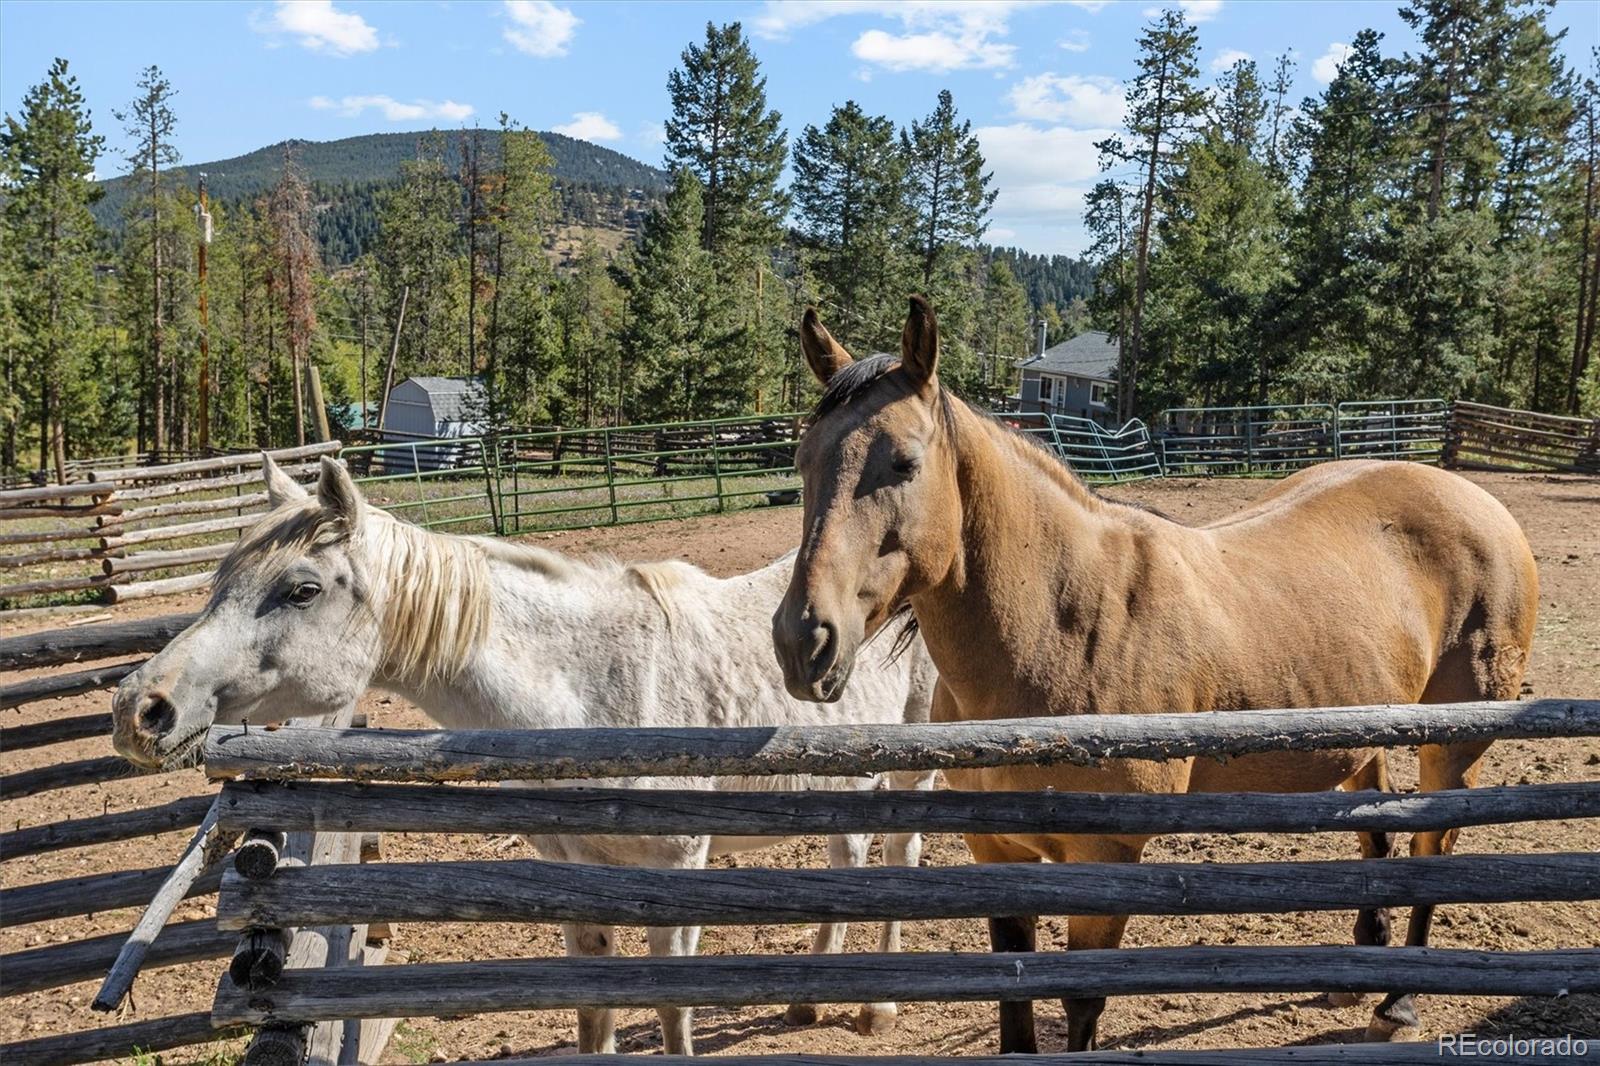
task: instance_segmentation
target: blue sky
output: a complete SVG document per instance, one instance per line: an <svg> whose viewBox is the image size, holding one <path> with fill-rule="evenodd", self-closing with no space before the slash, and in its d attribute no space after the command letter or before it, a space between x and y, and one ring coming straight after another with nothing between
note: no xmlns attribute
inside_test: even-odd
<svg viewBox="0 0 1600 1066"><path fill-rule="evenodd" d="M660 127L668 109L665 81L685 44L701 36L706 19L743 22L769 78L769 98L792 132L826 120L831 105L852 99L903 124L928 112L940 88L952 89L958 107L977 129L1001 192L988 239L1041 252L1080 252L1082 194L1096 178L1094 143L1120 122L1123 79L1131 74L1138 28L1156 11L1152 3L878 0L688 3L584 3L565 0L362 2L355 0L188 3L0 0L0 105L11 114L54 56L67 58L113 151L126 141L110 112L127 104L140 68L157 63L177 88L178 148L193 162L232 156L291 137L321 140L372 132L492 124L502 109L529 127L569 132L653 163L661 158ZM1341 47L1362 27L1379 29L1391 54L1415 47L1394 1L1181 0L1199 28L1207 76L1244 54L1266 67L1285 50L1299 58L1294 101L1318 92L1334 72ZM1561 0L1551 18L1567 31L1568 61L1582 66L1600 38L1600 5L1593 0ZM102 161L102 174L118 172L120 155Z"/></svg>

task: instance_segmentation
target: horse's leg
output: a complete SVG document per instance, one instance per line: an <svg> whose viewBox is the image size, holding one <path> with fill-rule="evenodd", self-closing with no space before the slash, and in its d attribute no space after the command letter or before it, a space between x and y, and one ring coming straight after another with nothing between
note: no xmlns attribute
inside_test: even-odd
<svg viewBox="0 0 1600 1066"><path fill-rule="evenodd" d="M611 1054L615 1052L615 1012L608 1008L579 1007L578 1012L578 1046L580 1054ZM608 956L616 954L615 932L613 927L588 924L563 924L562 931L568 956L581 957Z"/></svg>
<svg viewBox="0 0 1600 1066"><path fill-rule="evenodd" d="M914 833L885 834L883 845L884 865L915 868L919 865L922 846L922 835ZM857 1015L856 1028L863 1035L882 1036L894 1030L897 1018L897 1004L891 1001L864 1004ZM881 930L878 951L885 953L898 953L901 949L901 924L897 919L884 922Z"/></svg>
<svg viewBox="0 0 1600 1066"><path fill-rule="evenodd" d="M998 1006L1001 1054L1038 1053L1032 1000L1001 1001ZM1037 916L1000 916L987 919L992 952L1033 952L1036 946ZM964 839L975 861L981 863L1024 862L1039 862L1040 856L1010 843L999 837L966 835Z"/></svg>
<svg viewBox="0 0 1600 1066"><path fill-rule="evenodd" d="M1388 908L1371 908L1358 911L1353 934L1357 946L1388 946L1391 936L1391 915ZM1343 783L1341 787L1349 791L1375 790L1387 793L1392 791L1387 770L1386 754L1381 750L1368 763ZM1362 858L1391 858L1394 851L1394 836L1386 832L1357 832ZM1327 993L1326 999L1331 1006L1342 1007L1358 1004L1365 998L1365 993L1336 991Z"/></svg>
<svg viewBox="0 0 1600 1066"><path fill-rule="evenodd" d="M670 1055L693 1055L692 1028L692 1009L687 1007L657 1006L657 1012L662 1027L664 1053ZM695 953L700 932L699 927L649 927L646 932L651 956L690 956Z"/></svg>
<svg viewBox="0 0 1600 1066"><path fill-rule="evenodd" d="M885 835L883 845L884 865L913 868L919 866L922 848L922 836L917 833L893 833ZM856 1019L857 1030L864 1035L885 1035L894 1029L897 1017L897 1005L891 1001L863 1005ZM924 790L933 789L937 780L937 773L890 773L889 782L891 788ZM878 951L885 953L898 953L901 949L901 922L889 920L882 925Z"/></svg>
<svg viewBox="0 0 1600 1066"><path fill-rule="evenodd" d="M1106 862L1135 863L1140 860L1145 838L1095 837L1055 838L1071 844L1048 856L1055 862ZM1068 950L1113 949L1119 947L1128 919L1126 915L1075 916L1068 918ZM1093 1050L1096 1046L1097 1025L1106 1005L1105 997L1062 998L1067 1017L1069 1052Z"/></svg>
<svg viewBox="0 0 1600 1066"><path fill-rule="evenodd" d="M1490 745L1490 741L1456 745L1425 745L1419 749L1419 790L1424 792L1475 787L1482 758ZM1367 1029L1367 1039L1377 1041L1400 1041L1417 1039L1420 1035L1420 1024L1413 993L1390 992L1377 1006ZM1414 833L1411 839L1410 852L1411 856L1430 856L1450 854L1460 829ZM1419 905L1412 908L1407 931L1406 946L1427 947L1434 910L1434 905ZM1466 698L1514 698L1474 696Z"/></svg>
<svg viewBox="0 0 1600 1066"><path fill-rule="evenodd" d="M827 840L830 868L858 868L866 865L872 838L869 834L832 835ZM834 922L820 924L813 943L812 955L837 954L842 948L848 927L847 923ZM814 1024L818 1017L817 1005L812 1003L792 1003L785 1011L785 1020L788 1025L801 1026Z"/></svg>

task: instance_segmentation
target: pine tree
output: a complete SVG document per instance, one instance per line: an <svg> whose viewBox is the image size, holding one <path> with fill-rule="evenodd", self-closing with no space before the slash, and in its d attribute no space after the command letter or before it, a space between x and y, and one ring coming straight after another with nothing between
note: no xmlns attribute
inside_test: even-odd
<svg viewBox="0 0 1600 1066"><path fill-rule="evenodd" d="M700 181L686 168L678 169L666 200L647 218L626 284L626 326L621 339L623 366L619 388L623 418L633 421L668 421L739 413L745 409L753 376L746 361L738 358L737 334L709 252L699 244L705 220Z"/></svg>
<svg viewBox="0 0 1600 1066"><path fill-rule="evenodd" d="M1573 339L1565 402L1568 414L1579 414L1584 380L1590 364L1597 326L1597 310L1600 306L1600 173L1596 173L1600 155L1600 77L1593 75L1583 80L1578 115L1570 150L1572 162L1569 181L1572 191L1566 202L1571 205L1563 221L1569 262L1576 262L1573 309ZM1600 49L1593 56L1595 71L1600 75Z"/></svg>
<svg viewBox="0 0 1600 1066"><path fill-rule="evenodd" d="M461 333L455 329L457 305L455 283L461 253L456 215L460 203L459 190L444 162L444 143L436 133L420 139L416 157L402 163L400 182L381 198L379 251L385 317L390 324L399 321L402 298L406 306L395 382L413 373L459 373Z"/></svg>
<svg viewBox="0 0 1600 1066"><path fill-rule="evenodd" d="M150 446L157 451L169 447L170 370L164 346L166 301L163 290L167 270L169 234L162 215L169 199L162 168L171 168L180 158L173 141L177 121L170 104L176 92L157 66L143 69L137 84L138 93L127 110L113 113L125 126L132 145L126 153L131 185L136 190L129 200L130 210L136 212L143 233L134 235L145 245L148 273L138 295L148 321L146 337L148 355L145 372L150 388ZM144 448L145 417L140 418L140 449Z"/></svg>
<svg viewBox="0 0 1600 1066"><path fill-rule="evenodd" d="M1279 287L1285 273L1280 216L1288 202L1263 149L1263 125L1270 109L1253 62L1242 59L1220 78L1201 134L1181 148L1181 169L1166 196L1166 208L1158 224L1160 243L1151 259L1150 302L1145 339L1150 358L1146 389L1164 404L1232 405L1266 402L1274 371L1265 310L1269 295Z"/></svg>
<svg viewBox="0 0 1600 1066"><path fill-rule="evenodd" d="M994 259L987 266L982 319L983 353L981 378L987 401L993 403L1012 393L1018 384L1016 380L1017 367L1031 352L1031 315L1026 293L1004 259Z"/></svg>
<svg viewBox="0 0 1600 1066"><path fill-rule="evenodd" d="M1120 352L1127 349L1133 292L1131 281L1133 273L1131 214L1129 207L1133 199L1129 189L1113 179L1101 179L1086 196L1084 223L1092 242L1086 256L1098 265L1094 289L1087 308L1090 317L1096 326L1117 339Z"/></svg>
<svg viewBox="0 0 1600 1066"><path fill-rule="evenodd" d="M11 472L18 468L18 437L24 410L21 376L25 357L25 336L20 318L21 287L24 283L19 244L6 213L0 212L0 223L5 226L0 244L0 434L0 472ZM20 175L5 130L0 132L0 187L15 189L20 185Z"/></svg>
<svg viewBox="0 0 1600 1066"><path fill-rule="evenodd" d="M976 245L987 228L987 217L999 190L990 188L993 174L984 172L985 162L970 122L959 120L951 92L941 90L934 110L923 121L916 121L901 136L901 153L905 156L911 200L916 219L916 242L924 287L930 290L948 252Z"/></svg>
<svg viewBox="0 0 1600 1066"><path fill-rule="evenodd" d="M867 115L853 100L834 109L825 127L807 126L794 148L794 194L800 230L812 248L810 266L828 301L840 308L839 330L846 345L866 350L889 349L901 329L910 266L903 248L909 228L904 158L899 149L894 123L886 117Z"/></svg>
<svg viewBox="0 0 1600 1066"><path fill-rule="evenodd" d="M499 163L493 174L490 320L487 371L490 424L512 423L523 425L565 420L559 405L560 371L556 316L553 308L555 276L545 253L545 241L554 221L556 197L551 176L552 158L540 136L517 126L502 113Z"/></svg>
<svg viewBox="0 0 1600 1066"><path fill-rule="evenodd" d="M93 412L71 408L66 401L67 391L86 376L86 360L94 344L94 296L93 257L96 229L88 207L99 196L92 184L94 165L104 141L92 132L89 110L65 60L56 59L44 80L25 94L20 118L7 115L0 146L7 181L4 208L7 286L6 307L6 341L7 466L16 463L15 420L20 417L21 359L31 356L39 431L39 467L53 467L57 480L64 483L70 418L89 418Z"/></svg>
<svg viewBox="0 0 1600 1066"><path fill-rule="evenodd" d="M1204 98L1194 85L1198 74L1198 36L1179 9L1166 9L1139 36L1139 73L1127 84L1127 125L1131 141L1114 136L1098 144L1103 169L1130 164L1142 171L1143 181L1136 221L1133 297L1129 315L1128 342L1121 348L1117 392L1121 419L1133 418L1139 407L1138 392L1151 243L1158 197L1171 163L1191 134L1191 126L1203 109Z"/></svg>
<svg viewBox="0 0 1600 1066"><path fill-rule="evenodd" d="M1320 98L1305 101L1290 135L1291 151L1303 164L1299 203L1290 228L1289 245L1294 277L1288 291L1283 344L1299 354L1288 369L1283 388L1303 399L1322 401L1336 395L1374 396L1384 392L1386 367L1395 354L1401 327L1385 294L1391 292L1398 253L1391 224L1397 181L1405 165L1396 126L1402 116L1395 66L1380 53L1381 34L1365 29L1356 35L1339 71Z"/></svg>
<svg viewBox="0 0 1600 1066"><path fill-rule="evenodd" d="M668 86L672 112L665 125L668 168L687 168L704 188L704 208L700 241L702 248L714 254L725 277L738 269L740 263L777 242L790 201L778 185L788 150L780 113L767 107L766 80L738 21L718 27L708 21L703 44L690 44L682 54L682 66L669 73Z"/></svg>
<svg viewBox="0 0 1600 1066"><path fill-rule="evenodd" d="M622 313L621 294L609 271L604 253L592 239L582 241L573 270L560 282L557 299L562 362L565 368L563 411L575 414L580 425L593 425L602 420L606 396L614 394L618 367L617 338Z"/></svg>

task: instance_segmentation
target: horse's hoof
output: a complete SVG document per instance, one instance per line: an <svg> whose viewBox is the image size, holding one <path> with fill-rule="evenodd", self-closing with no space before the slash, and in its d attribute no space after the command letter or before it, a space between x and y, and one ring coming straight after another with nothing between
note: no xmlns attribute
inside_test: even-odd
<svg viewBox="0 0 1600 1066"><path fill-rule="evenodd" d="M791 1026L809 1026L815 1024L818 1018L818 1011L815 1004L792 1004L787 1009L784 1016L785 1023Z"/></svg>
<svg viewBox="0 0 1600 1066"><path fill-rule="evenodd" d="M1365 1041L1376 1043L1382 1042L1393 1043L1415 1042L1420 1040L1422 1036L1420 1027L1401 1023L1380 1017L1374 1017L1370 1021L1365 1034Z"/></svg>
<svg viewBox="0 0 1600 1066"><path fill-rule="evenodd" d="M1343 1008L1358 1005L1366 999L1367 994L1362 992L1331 991L1325 994L1325 1002L1330 1006L1336 1008Z"/></svg>
<svg viewBox="0 0 1600 1066"><path fill-rule="evenodd" d="M858 1012L855 1022L856 1029L861 1035L877 1037L885 1036L895 1029L897 1022L897 1007L893 1004L868 1004L862 1006Z"/></svg>

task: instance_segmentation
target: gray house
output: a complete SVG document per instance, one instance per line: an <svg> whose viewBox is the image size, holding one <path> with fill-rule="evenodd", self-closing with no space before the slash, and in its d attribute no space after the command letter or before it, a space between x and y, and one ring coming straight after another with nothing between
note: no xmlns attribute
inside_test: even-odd
<svg viewBox="0 0 1600 1066"><path fill-rule="evenodd" d="M425 440L477 436L485 431L486 394L483 382L479 378L418 376L406 379L391 390L382 426L385 441ZM391 471L440 469L459 465L463 457L461 446L441 446L384 448L383 462Z"/></svg>
<svg viewBox="0 0 1600 1066"><path fill-rule="evenodd" d="M1088 418L1107 426L1113 426L1116 415L1109 401L1119 361L1119 346L1116 337L1104 333L1088 332L1057 344L1020 365L1021 380L1016 406L1019 413L1046 413Z"/></svg>

